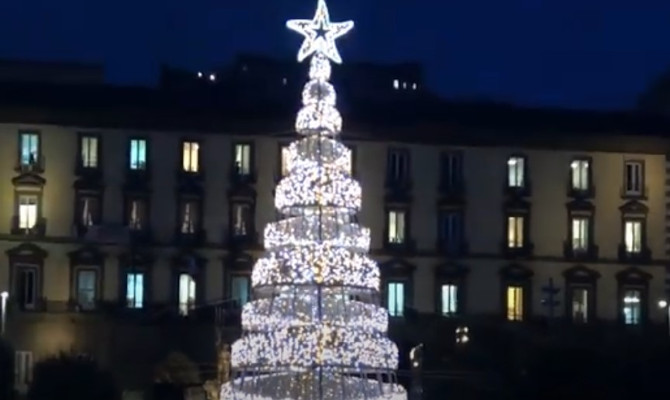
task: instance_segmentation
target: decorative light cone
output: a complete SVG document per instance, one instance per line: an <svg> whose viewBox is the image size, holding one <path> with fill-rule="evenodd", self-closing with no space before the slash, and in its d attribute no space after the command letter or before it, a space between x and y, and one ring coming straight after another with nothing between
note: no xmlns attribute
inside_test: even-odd
<svg viewBox="0 0 670 400"><path fill-rule="evenodd" d="M353 218L361 207L361 187L351 176L351 151L337 140L342 124L341 116L335 107L336 93L330 82L331 62L342 62L334 41L354 27L353 21L331 24L325 0L319 0L314 20L290 20L286 26L304 35L305 40L298 54L299 61L311 56L309 79L303 91L303 107L296 118L296 130L301 138L290 145L286 160L288 173L276 187L275 205L284 219L267 225L264 234L265 255L257 261L252 274L253 300L244 306L242 312L243 337L232 345L233 379L221 387L221 400L372 400L383 399L406 400L406 390L396 382L395 372L398 364L398 348L387 338L388 312L379 306L380 274L378 266L367 254L370 244L370 230L358 225Z"/></svg>

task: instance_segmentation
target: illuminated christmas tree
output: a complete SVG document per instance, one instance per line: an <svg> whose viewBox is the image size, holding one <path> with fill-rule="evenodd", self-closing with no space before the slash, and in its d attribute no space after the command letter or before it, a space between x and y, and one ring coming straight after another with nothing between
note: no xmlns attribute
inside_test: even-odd
<svg viewBox="0 0 670 400"><path fill-rule="evenodd" d="M406 392L394 379L399 357L397 347L387 338L388 312L379 306L380 275L378 266L367 254L370 244L370 231L354 222L361 205L361 187L351 176L351 151L337 140L342 126L342 119L337 109L335 88L328 82L331 72L331 62L340 63L341 59L334 41L353 28L353 21L331 24L325 0L318 0L317 12L312 20L290 20L286 26L306 37L298 53L298 62L310 57L309 79L302 93L303 106L297 115L296 128L299 138L289 146L286 160L288 173L276 187L275 206L284 218L268 225L264 233L265 254L254 266L252 277L254 300L244 306L242 313L243 337L232 345L233 380L222 386L222 399L249 400L406 399Z"/></svg>

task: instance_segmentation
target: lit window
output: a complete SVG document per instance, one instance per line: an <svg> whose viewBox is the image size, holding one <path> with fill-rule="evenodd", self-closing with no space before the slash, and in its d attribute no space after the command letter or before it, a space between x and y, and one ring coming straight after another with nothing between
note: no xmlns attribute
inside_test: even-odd
<svg viewBox="0 0 670 400"><path fill-rule="evenodd" d="M387 177L390 182L401 182L407 179L409 174L409 154L407 150L399 149L391 149L388 151L387 164Z"/></svg>
<svg viewBox="0 0 670 400"><path fill-rule="evenodd" d="M20 135L20 161L21 165L25 166L29 166L36 165L39 160L39 135L34 132L22 132Z"/></svg>
<svg viewBox="0 0 670 400"><path fill-rule="evenodd" d="M129 166L131 170L146 170L147 156L147 143L145 139L132 139L130 142L130 164Z"/></svg>
<svg viewBox="0 0 670 400"><path fill-rule="evenodd" d="M588 160L582 160L573 160L571 164L571 185L573 190L584 191L588 190L589 186L589 174L590 164Z"/></svg>
<svg viewBox="0 0 670 400"><path fill-rule="evenodd" d="M183 167L183 171L188 172L195 173L199 171L199 143L195 142L183 142L183 153L182 157Z"/></svg>
<svg viewBox="0 0 670 400"><path fill-rule="evenodd" d="M285 78L282 78L282 83L285 87L286 86L288 81L287 78L283 77Z"/></svg>
<svg viewBox="0 0 670 400"><path fill-rule="evenodd" d="M233 203L232 207L233 229L233 235L235 236L242 237L250 234L249 229L250 231L251 208L250 204L244 203Z"/></svg>
<svg viewBox="0 0 670 400"><path fill-rule="evenodd" d="M637 325L641 323L642 298L640 290L631 289L624 291L623 304L623 313L624 323L627 325Z"/></svg>
<svg viewBox="0 0 670 400"><path fill-rule="evenodd" d="M87 168L98 168L98 138L94 136L81 136L81 159L82 167Z"/></svg>
<svg viewBox="0 0 670 400"><path fill-rule="evenodd" d="M523 288L520 286L508 286L506 292L507 316L507 320L512 321L523 321Z"/></svg>
<svg viewBox="0 0 670 400"><path fill-rule="evenodd" d="M625 185L624 189L626 195L641 195L643 192L644 179L643 172L643 163L640 161L625 161Z"/></svg>
<svg viewBox="0 0 670 400"><path fill-rule="evenodd" d="M179 304L178 306L180 315L184 316L188 315L189 311L193 309L195 305L196 297L196 283L193 277L189 274L185 273L181 273L179 277Z"/></svg>
<svg viewBox="0 0 670 400"><path fill-rule="evenodd" d="M95 308L96 298L96 291L97 273L95 270L85 269L81 269L77 271L76 280L77 278L76 286L77 290L76 294L77 298L77 304L84 310L90 310Z"/></svg>
<svg viewBox="0 0 670 400"><path fill-rule="evenodd" d="M30 266L19 265L17 267L18 271L16 283L17 286L16 297L21 307L28 310L35 309L37 301L37 268Z"/></svg>
<svg viewBox="0 0 670 400"><path fill-rule="evenodd" d="M405 239L405 211L394 210L388 212L388 242L392 244L399 244L404 243Z"/></svg>
<svg viewBox="0 0 670 400"><path fill-rule="evenodd" d="M458 287L454 284L445 284L441 286L441 306L442 314L446 316L452 315L456 314L458 309L457 302L457 293Z"/></svg>
<svg viewBox="0 0 670 400"><path fill-rule="evenodd" d="M214 82L216 79L216 75L214 74L210 74L209 76L209 80L212 82Z"/></svg>
<svg viewBox="0 0 670 400"><path fill-rule="evenodd" d="M388 294L388 299L387 297L389 315L394 317L398 317L403 316L404 312L405 304L405 284L402 282L390 282L387 284Z"/></svg>
<svg viewBox="0 0 670 400"><path fill-rule="evenodd" d="M289 146L287 145L283 145L285 146L281 146L281 155L280 153L281 161L280 159L281 167L281 177L286 177L289 171L289 166L288 162L289 158Z"/></svg>
<svg viewBox="0 0 670 400"><path fill-rule="evenodd" d="M640 253L642 250L642 221L638 220L626 220L624 224L624 229L625 251L628 253Z"/></svg>
<svg viewBox="0 0 670 400"><path fill-rule="evenodd" d="M507 162L508 176L508 187L515 188L521 188L525 187L525 159L522 157L510 157Z"/></svg>
<svg viewBox="0 0 670 400"><path fill-rule="evenodd" d="M400 89L399 88L399 81L398 79L394 79L393 82L393 88L396 90Z"/></svg>
<svg viewBox="0 0 670 400"><path fill-rule="evenodd" d="M146 221L147 213L146 204L144 200L140 199L131 199L129 206L129 212L128 227L132 230L141 230L146 228Z"/></svg>
<svg viewBox="0 0 670 400"><path fill-rule="evenodd" d="M198 73L197 71L197 76L198 78L202 78L203 77L203 73L199 71Z"/></svg>
<svg viewBox="0 0 670 400"><path fill-rule="evenodd" d="M524 216L508 216L507 221L507 238L508 248L513 249L518 248L522 248L524 245Z"/></svg>
<svg viewBox="0 0 670 400"><path fill-rule="evenodd" d="M417 90L417 86L418 87L416 83L413 83L412 86L412 90Z"/></svg>
<svg viewBox="0 0 670 400"><path fill-rule="evenodd" d="M407 89L407 82L403 82L402 84L402 88L405 89Z"/></svg>
<svg viewBox="0 0 670 400"><path fill-rule="evenodd" d="M197 223L199 215L198 211L198 203L194 201L190 201L183 203L181 229L181 233L186 234L195 234L197 227Z"/></svg>
<svg viewBox="0 0 670 400"><path fill-rule="evenodd" d="M589 239L589 217L573 217L571 222L572 244L572 249L576 251L585 251L588 249Z"/></svg>
<svg viewBox="0 0 670 400"><path fill-rule="evenodd" d="M250 175L251 171L251 144L235 144L235 168L237 175L244 176Z"/></svg>
<svg viewBox="0 0 670 400"><path fill-rule="evenodd" d="M85 197L80 197L79 210L79 223L83 226L92 226L96 224L99 218L99 200L95 197L91 197L87 196Z"/></svg>
<svg viewBox="0 0 670 400"><path fill-rule="evenodd" d="M144 273L140 272L133 272L126 275L126 297L127 307L137 309L143 308L144 302Z"/></svg>
<svg viewBox="0 0 670 400"><path fill-rule="evenodd" d="M37 222L38 212L38 197L35 195L19 195L19 229L31 229L35 227Z"/></svg>
<svg viewBox="0 0 670 400"><path fill-rule="evenodd" d="M236 275L232 277L231 284L231 291L232 299L236 302L239 307L241 307L245 304L250 301L250 281L249 276L243 275Z"/></svg>
<svg viewBox="0 0 670 400"><path fill-rule="evenodd" d="M588 322L589 317L588 312L588 306L589 290L586 288L573 288L571 295L571 315L573 322L584 323Z"/></svg>

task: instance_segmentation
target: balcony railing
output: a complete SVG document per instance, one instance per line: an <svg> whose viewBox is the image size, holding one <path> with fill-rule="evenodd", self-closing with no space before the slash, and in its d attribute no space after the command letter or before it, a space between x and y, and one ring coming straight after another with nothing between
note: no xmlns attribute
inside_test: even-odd
<svg viewBox="0 0 670 400"><path fill-rule="evenodd" d="M19 216L16 215L12 217L11 224L11 234L32 237L41 237L45 236L46 232L46 228L47 222L46 218L37 218L35 224L29 227L22 226Z"/></svg>
<svg viewBox="0 0 670 400"><path fill-rule="evenodd" d="M22 174L29 173L43 173L45 169L45 160L44 156L40 155L30 160L19 160L15 167L15 171Z"/></svg>

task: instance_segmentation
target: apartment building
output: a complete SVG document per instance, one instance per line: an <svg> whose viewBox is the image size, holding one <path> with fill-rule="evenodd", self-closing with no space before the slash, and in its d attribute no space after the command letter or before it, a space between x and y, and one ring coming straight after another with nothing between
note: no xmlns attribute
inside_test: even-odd
<svg viewBox="0 0 670 400"><path fill-rule="evenodd" d="M275 111L236 109L233 102L197 111L165 102L164 93L133 92L96 88L76 101L58 102L56 93L48 92L33 107L5 101L0 112L0 240L0 289L9 291L6 335L17 351L17 386L26 387L34 361L61 350L86 351L114 369L125 387L141 386L151 379L152 365L170 349L181 348L202 364L213 359L213 320L200 311L225 299L227 313L236 310L251 298L250 275L255 259L261 254L264 224L277 218L273 203L273 189L284 173L283 150L294 137L292 109L278 107ZM352 173L363 186L363 208L358 221L372 230L372 254L379 262L383 277L382 300L396 325L411 311L451 318L479 318L519 325L535 319L554 318L576 324L608 323L636 328L666 322L656 302L666 297L668 203L667 199L670 140L664 134L670 126L664 119L616 114L519 109L487 105L434 104L376 114L368 109L346 115L343 139L352 149ZM231 338L239 332L234 318L229 320ZM554 297L547 303L547 287L554 288Z"/></svg>

